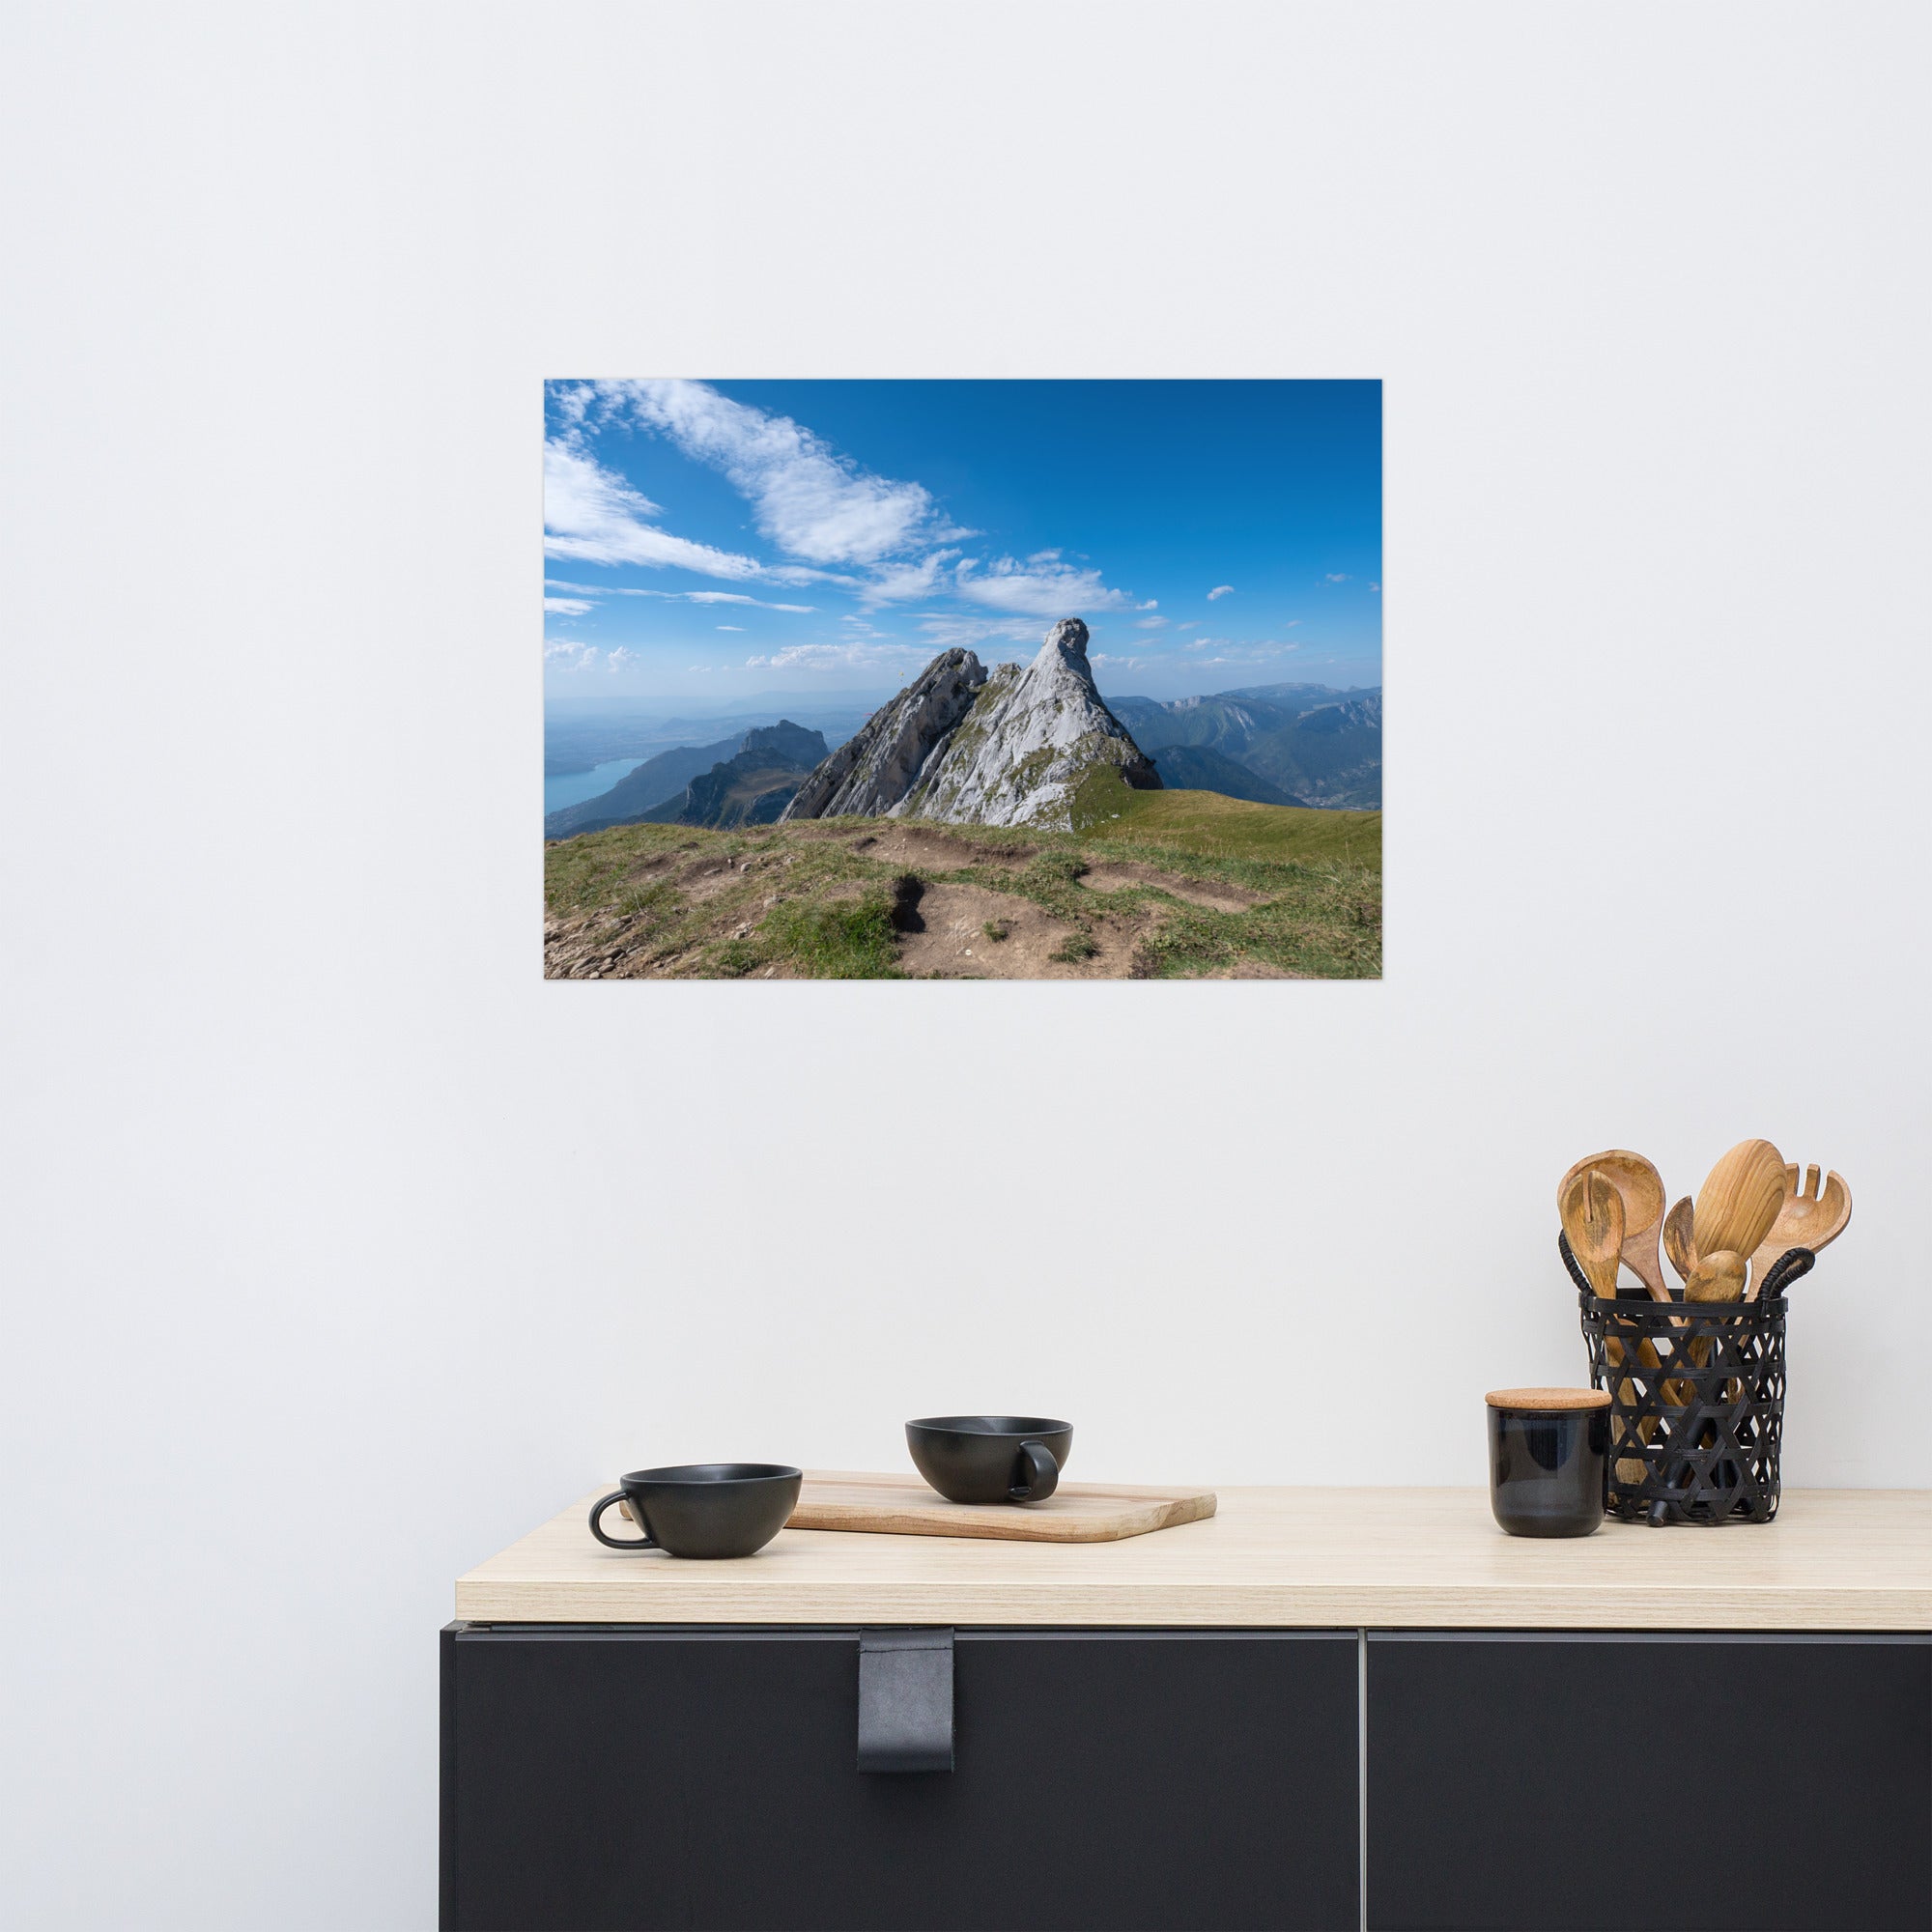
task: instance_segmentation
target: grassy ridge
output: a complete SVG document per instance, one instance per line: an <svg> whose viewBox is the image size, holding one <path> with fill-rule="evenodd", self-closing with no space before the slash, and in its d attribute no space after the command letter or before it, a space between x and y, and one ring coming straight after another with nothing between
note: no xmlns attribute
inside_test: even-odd
<svg viewBox="0 0 1932 1932"><path fill-rule="evenodd" d="M1136 793L1113 780L1083 790L1076 833L848 818L724 830L638 823L567 839L546 846L546 973L553 977L903 977L900 908L933 886L970 888L1009 901L1060 942L1045 957L1070 976L1177 978L1259 972L1327 978L1372 978L1380 975L1379 815L1258 806L1209 793Z"/></svg>
<svg viewBox="0 0 1932 1932"><path fill-rule="evenodd" d="M1179 790L1143 791L1128 787L1113 768L1092 773L1076 793L1072 819L1076 830L1095 838L1164 846L1197 857L1300 865L1338 864L1379 871L1381 863L1381 811L1335 810L1262 805L1208 791Z"/></svg>

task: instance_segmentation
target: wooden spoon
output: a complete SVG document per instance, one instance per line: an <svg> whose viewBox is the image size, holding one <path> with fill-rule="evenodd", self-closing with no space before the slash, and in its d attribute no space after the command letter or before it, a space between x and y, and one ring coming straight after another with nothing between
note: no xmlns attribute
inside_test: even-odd
<svg viewBox="0 0 1932 1932"><path fill-rule="evenodd" d="M1733 1251L1722 1250L1698 1258L1685 1282L1686 1302L1726 1303L1740 1301L1745 1287L1745 1259ZM1703 1367L1711 1360L1713 1344L1706 1338L1691 1338L1686 1347L1686 1359L1694 1366ZM1688 1405L1694 1393L1694 1384L1682 1378L1664 1383L1665 1398L1680 1406Z"/></svg>
<svg viewBox="0 0 1932 1932"><path fill-rule="evenodd" d="M1736 1302L1744 1296L1746 1264L1743 1257L1733 1251L1720 1250L1699 1258L1685 1283L1685 1301L1690 1302Z"/></svg>
<svg viewBox="0 0 1932 1932"><path fill-rule="evenodd" d="M1722 1250L1748 1259L1766 1239L1776 1218L1785 1194L1785 1163L1772 1143L1760 1139L1744 1141L1727 1152L1712 1169L1698 1194L1693 1212L1693 1237L1696 1254L1709 1257Z"/></svg>
<svg viewBox="0 0 1932 1932"><path fill-rule="evenodd" d="M1577 1175L1594 1169L1608 1179L1621 1197L1624 1220L1621 1258L1640 1279L1654 1300L1671 1299L1663 1281L1659 1257L1659 1234L1666 1199L1661 1178L1654 1164L1640 1154L1614 1149L1577 1161L1564 1176L1558 1190L1558 1208Z"/></svg>
<svg viewBox="0 0 1932 1932"><path fill-rule="evenodd" d="M1747 1298L1755 1299L1772 1266L1793 1246L1817 1251L1837 1237L1850 1219L1853 1205L1847 1184L1833 1171L1820 1185L1820 1168L1810 1165L1801 1187L1799 1166L1788 1163L1784 1169L1785 1186L1780 1208L1770 1233L1752 1256Z"/></svg>
<svg viewBox="0 0 1932 1932"><path fill-rule="evenodd" d="M1693 1227L1694 1211L1691 1198L1687 1196L1675 1203L1664 1221L1662 1231L1663 1249L1680 1279L1687 1281L1695 1268L1697 1257Z"/></svg>
<svg viewBox="0 0 1932 1932"><path fill-rule="evenodd" d="M1559 1200L1559 1215L1574 1255L1599 1298L1615 1298L1618 1263L1625 1232L1622 1197L1611 1180L1594 1168L1575 1175Z"/></svg>

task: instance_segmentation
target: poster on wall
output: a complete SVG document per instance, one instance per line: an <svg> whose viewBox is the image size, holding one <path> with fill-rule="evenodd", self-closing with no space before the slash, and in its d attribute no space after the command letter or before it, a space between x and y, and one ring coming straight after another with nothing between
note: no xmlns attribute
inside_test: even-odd
<svg viewBox="0 0 1932 1932"><path fill-rule="evenodd" d="M1381 393L1378 381L744 381L644 378L552 381L544 385L544 973L573 980L1376 979L1381 974Z"/></svg>

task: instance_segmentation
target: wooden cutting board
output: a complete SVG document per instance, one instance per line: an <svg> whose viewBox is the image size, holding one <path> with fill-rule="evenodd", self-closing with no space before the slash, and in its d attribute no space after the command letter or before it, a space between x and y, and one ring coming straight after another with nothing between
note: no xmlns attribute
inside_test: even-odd
<svg viewBox="0 0 1932 1932"><path fill-rule="evenodd" d="M1213 1491L1185 1488L1065 1484L1045 1502L1014 1505L962 1505L944 1500L916 1475L809 1471L787 1528L1050 1542L1092 1542L1121 1540L1213 1516L1217 1500Z"/></svg>

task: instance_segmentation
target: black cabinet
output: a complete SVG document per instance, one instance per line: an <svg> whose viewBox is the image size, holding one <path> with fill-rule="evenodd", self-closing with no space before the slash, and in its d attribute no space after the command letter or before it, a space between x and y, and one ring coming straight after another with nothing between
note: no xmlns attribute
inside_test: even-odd
<svg viewBox="0 0 1932 1932"><path fill-rule="evenodd" d="M1383 1932L1888 1932L1932 1928L1932 1643L1921 1637L1567 1634L1370 1634L1367 1644L1367 1924Z"/></svg>
<svg viewBox="0 0 1932 1932"><path fill-rule="evenodd" d="M920 1735L942 1633L903 1644L868 1637L874 1683L912 1689L870 1735L876 1762L952 1764L952 1771L861 1772L859 1629L454 1626L443 1634L442 1926L470 1932L596 1932L663 1927L759 1932L1180 1932L1180 1928L1409 1932L1932 1932L1932 1636L1708 1634L959 1631L952 1634L950 1735Z"/></svg>
<svg viewBox="0 0 1932 1932"><path fill-rule="evenodd" d="M878 1776L857 1770L858 1630L452 1627L443 1637L443 1926L461 1932L596 1932L656 1927L906 1932L1077 1932L1077 1928L1303 1928L1346 1932L1359 1924L1358 1640L1350 1633L958 1631L954 1645L954 1770Z"/></svg>

